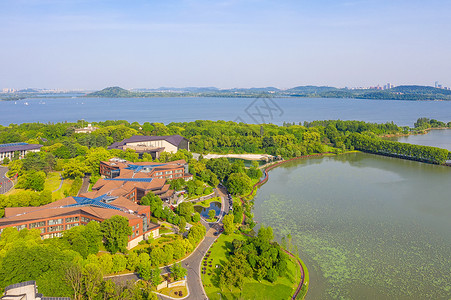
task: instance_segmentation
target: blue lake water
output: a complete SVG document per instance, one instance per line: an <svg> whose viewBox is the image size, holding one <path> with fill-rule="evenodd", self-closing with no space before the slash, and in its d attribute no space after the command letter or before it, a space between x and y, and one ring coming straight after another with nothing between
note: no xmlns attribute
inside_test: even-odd
<svg viewBox="0 0 451 300"><path fill-rule="evenodd" d="M407 101L301 98L252 99L248 98L207 98L201 97L189 98L68 98L63 98L28 99L17 101L0 101L0 124L5 125L32 122L71 122L83 119L87 121L124 120L142 123L147 122L161 122L165 123L201 120L223 120L240 121L248 123L268 123L281 124L285 122L297 122L332 119L353 120L360 120L379 123L392 121L401 126L411 126L420 117L426 117L446 121L451 121L451 102L439 101Z"/></svg>

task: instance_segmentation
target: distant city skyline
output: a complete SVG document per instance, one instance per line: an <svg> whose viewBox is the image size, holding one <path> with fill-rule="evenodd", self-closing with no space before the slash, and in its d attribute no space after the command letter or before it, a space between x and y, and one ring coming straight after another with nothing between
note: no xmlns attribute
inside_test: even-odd
<svg viewBox="0 0 451 300"><path fill-rule="evenodd" d="M380 84L437 86L451 86L451 40L448 36L451 31L451 2L443 0L419 1L396 0L314 0L303 1L287 0L278 2L267 0L168 0L164 1L138 0L128 3L116 0L3 0L0 4L0 89L47 88L69 90L83 89L98 90L110 86L120 86L127 89L136 88L183 87L194 86L198 87L241 88L274 86L283 89L305 85L344 87L368 87Z"/></svg>

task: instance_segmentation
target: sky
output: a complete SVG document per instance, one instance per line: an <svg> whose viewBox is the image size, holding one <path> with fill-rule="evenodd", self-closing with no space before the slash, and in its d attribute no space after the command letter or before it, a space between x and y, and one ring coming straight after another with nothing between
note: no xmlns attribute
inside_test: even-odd
<svg viewBox="0 0 451 300"><path fill-rule="evenodd" d="M451 1L447 0L269 0L135 0L126 1L105 0L0 0L0 88L48 88L97 90L110 86L120 86L124 88L144 88L202 86L215 86L220 88L273 87L286 88L303 85L323 85L341 87L351 87L383 85L389 82L396 85L409 84L434 85L435 80L446 86L451 86Z"/></svg>

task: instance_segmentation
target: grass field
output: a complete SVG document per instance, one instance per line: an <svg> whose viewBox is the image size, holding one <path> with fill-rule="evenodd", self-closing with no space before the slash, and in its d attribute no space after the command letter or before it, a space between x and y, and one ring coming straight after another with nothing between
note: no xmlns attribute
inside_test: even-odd
<svg viewBox="0 0 451 300"><path fill-rule="evenodd" d="M57 191L54 191L59 188L61 180L60 178L61 172L52 172L47 175L47 176L44 189L52 191L52 199L54 200L58 200L64 198L64 192L66 189L68 192L73 182L73 180L67 179L65 179L61 188Z"/></svg>
<svg viewBox="0 0 451 300"><path fill-rule="evenodd" d="M169 297L176 298L183 298L187 296L188 292L185 286L178 286L180 287L165 288L159 291L158 292L164 295L171 296ZM182 296L178 296L178 295L180 291L182 292Z"/></svg>
<svg viewBox="0 0 451 300"><path fill-rule="evenodd" d="M52 191L52 197L53 201L61 199L65 197L64 192L66 189L68 192L73 182L73 180L67 179L64 180L62 187L58 191L54 192L53 191L59 188L61 180L60 177L61 172L51 172L47 174L46 181L45 180L44 189L47 190ZM23 190L14 188L7 193L4 195L13 195L18 193Z"/></svg>
<svg viewBox="0 0 451 300"><path fill-rule="evenodd" d="M240 234L233 234L231 235L221 235L216 242L211 248L211 255L206 258L207 264L206 274L202 274L202 281L208 297L213 300L220 299L288 299L293 295L300 280L300 272L296 263L290 260L288 267L290 276L278 279L274 284L267 281L259 282L251 278L247 278L242 289L234 288L231 290L226 290L222 291L216 286L218 278L216 265L221 265L226 261L230 251L232 242L235 239L245 240L244 236ZM204 267L202 263L202 268Z"/></svg>

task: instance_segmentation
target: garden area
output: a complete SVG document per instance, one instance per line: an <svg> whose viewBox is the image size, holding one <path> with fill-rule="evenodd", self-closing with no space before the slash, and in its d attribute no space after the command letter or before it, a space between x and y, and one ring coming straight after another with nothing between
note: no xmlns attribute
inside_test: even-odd
<svg viewBox="0 0 451 300"><path fill-rule="evenodd" d="M229 259L233 250L233 242L240 241L244 242L249 238L240 234L234 234L226 235L222 234L217 240L206 255L201 265L201 275L205 290L209 299L288 299L293 295L300 280L300 272L297 263L291 258L287 260L287 269L286 276L279 277L273 282L264 279L259 281L253 276L243 278L242 289L236 286L221 288L219 282L222 269Z"/></svg>

